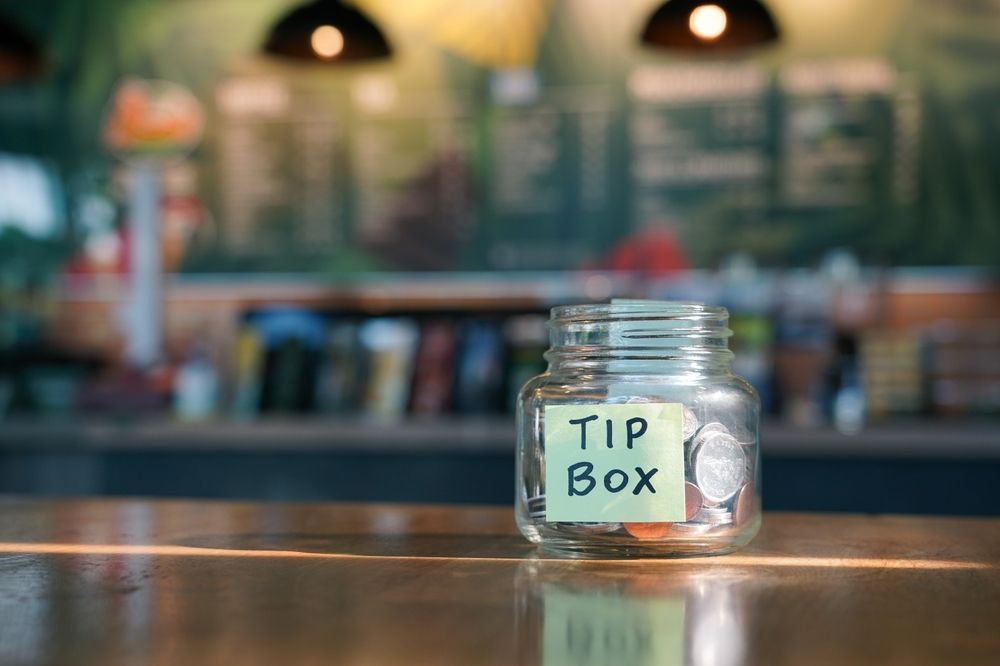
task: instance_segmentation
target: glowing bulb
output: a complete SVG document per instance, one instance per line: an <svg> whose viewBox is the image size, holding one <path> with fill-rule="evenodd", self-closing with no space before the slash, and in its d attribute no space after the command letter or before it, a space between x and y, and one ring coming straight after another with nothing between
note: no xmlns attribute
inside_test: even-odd
<svg viewBox="0 0 1000 666"><path fill-rule="evenodd" d="M697 6L691 13L689 19L689 28L696 37L704 41L714 41L722 35L727 26L727 14L720 6L713 4Z"/></svg>
<svg viewBox="0 0 1000 666"><path fill-rule="evenodd" d="M330 25L322 25L313 31L310 42L315 53L320 57L326 59L331 59L342 53L344 46L344 37L340 30Z"/></svg>

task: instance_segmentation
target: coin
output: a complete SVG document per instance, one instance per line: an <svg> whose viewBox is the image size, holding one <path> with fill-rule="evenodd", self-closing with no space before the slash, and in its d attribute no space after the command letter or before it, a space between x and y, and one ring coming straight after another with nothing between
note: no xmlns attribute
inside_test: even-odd
<svg viewBox="0 0 1000 666"><path fill-rule="evenodd" d="M719 422L709 422L700 428L697 434L697 441L703 441L713 434L724 434L729 435L731 434L728 428L723 424Z"/></svg>
<svg viewBox="0 0 1000 666"><path fill-rule="evenodd" d="M546 527L559 532L579 536L584 536L602 535L615 532L621 528L621 523L572 522L547 522Z"/></svg>
<svg viewBox="0 0 1000 666"><path fill-rule="evenodd" d="M735 502L734 517L736 526L742 526L750 520L754 512L756 501L756 494L752 483L747 483L740 489Z"/></svg>
<svg viewBox="0 0 1000 666"><path fill-rule="evenodd" d="M644 540L660 539L666 536L670 533L673 523L667 522L631 522L629 523L623 523L623 527L629 534L637 539Z"/></svg>
<svg viewBox="0 0 1000 666"><path fill-rule="evenodd" d="M686 520L690 520L698 513L702 506L703 502L703 497L701 491L693 484L689 482L685 482L685 500Z"/></svg>
<svg viewBox="0 0 1000 666"><path fill-rule="evenodd" d="M544 494L536 496L527 499L526 505L529 517L533 519L544 519L545 515L546 500Z"/></svg>
<svg viewBox="0 0 1000 666"><path fill-rule="evenodd" d="M706 507L701 510L694 519L698 521L714 526L727 525L733 523L733 518L732 513L725 509L713 507Z"/></svg>
<svg viewBox="0 0 1000 666"><path fill-rule="evenodd" d="M590 533L605 533L617 531L621 527L621 523L595 522L576 522L574 523L570 523L571 526Z"/></svg>
<svg viewBox="0 0 1000 666"><path fill-rule="evenodd" d="M671 530L673 533L686 534L701 534L710 531L714 527L708 523L690 522L686 523L674 523Z"/></svg>
<svg viewBox="0 0 1000 666"><path fill-rule="evenodd" d="M731 497L739 490L745 479L746 471L746 457L744 451L735 438L728 434L715 433L705 438L693 454L693 461L695 480L705 499L714 502L721 502Z"/></svg>
<svg viewBox="0 0 1000 666"><path fill-rule="evenodd" d="M690 457L694 452L702 443L715 434L730 434L727 428L721 422L709 422L700 428L690 441L691 445L687 453Z"/></svg>
<svg viewBox="0 0 1000 666"><path fill-rule="evenodd" d="M682 432L684 441L692 438L700 426L700 423L695 414L687 405L683 406L682 419Z"/></svg>

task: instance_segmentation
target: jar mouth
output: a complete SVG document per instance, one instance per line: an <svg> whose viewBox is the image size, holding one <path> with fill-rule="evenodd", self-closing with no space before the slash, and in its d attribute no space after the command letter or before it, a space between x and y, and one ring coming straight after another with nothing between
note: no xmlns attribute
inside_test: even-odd
<svg viewBox="0 0 1000 666"><path fill-rule="evenodd" d="M728 347L728 338L733 334L728 327L728 311L722 307L693 302L621 300L608 303L560 306L553 308L549 322L550 348L546 355L550 362L568 362L577 364L604 359L649 361L658 359L691 364L727 363L731 356Z"/></svg>
<svg viewBox="0 0 1000 666"><path fill-rule="evenodd" d="M729 315L725 307L708 305L698 302L642 300L613 300L609 303L568 305L558 306L551 309L549 327L557 327L563 325L648 321L674 322L672 329L717 329L726 325Z"/></svg>

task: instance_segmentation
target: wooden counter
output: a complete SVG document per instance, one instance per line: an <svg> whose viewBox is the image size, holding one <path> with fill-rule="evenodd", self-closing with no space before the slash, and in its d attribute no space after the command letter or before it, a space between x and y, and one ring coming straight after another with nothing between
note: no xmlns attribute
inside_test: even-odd
<svg viewBox="0 0 1000 666"><path fill-rule="evenodd" d="M811 664L1000 664L1000 520L772 514L750 547L725 557L667 561L567 561L541 556L516 534L509 509L336 505L115 501L42 501L11 499L0 501L0 664L155 665L424 664L437 666L485 664Z"/></svg>

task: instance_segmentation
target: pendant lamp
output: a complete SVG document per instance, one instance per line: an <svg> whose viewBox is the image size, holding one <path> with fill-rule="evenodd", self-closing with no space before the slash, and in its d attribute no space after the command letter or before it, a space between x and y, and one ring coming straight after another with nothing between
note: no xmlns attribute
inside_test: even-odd
<svg viewBox="0 0 1000 666"><path fill-rule="evenodd" d="M763 45L776 41L779 36L778 28L770 12L760 0L668 0L649 17L641 36L641 41L646 45L662 49L692 52L734 51Z"/></svg>
<svg viewBox="0 0 1000 666"><path fill-rule="evenodd" d="M391 55L391 48L379 28L361 11L338 0L316 0L310 3L297 7L279 19L271 29L263 48L266 53L294 60L333 63L359 62L381 59Z"/></svg>

